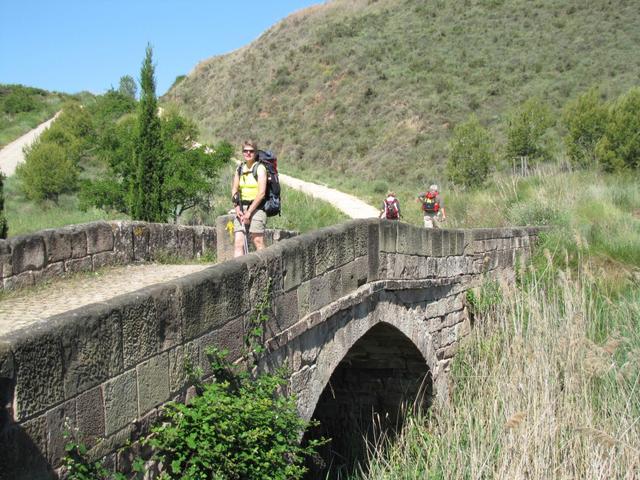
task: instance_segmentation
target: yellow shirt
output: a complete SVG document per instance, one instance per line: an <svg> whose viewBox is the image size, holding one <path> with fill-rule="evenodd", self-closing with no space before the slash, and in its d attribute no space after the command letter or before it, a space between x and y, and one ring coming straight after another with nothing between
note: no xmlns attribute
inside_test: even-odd
<svg viewBox="0 0 640 480"><path fill-rule="evenodd" d="M255 164L250 168L243 162L239 182L239 189L241 200L245 202L253 201L257 196L259 190L257 178L253 175L252 171ZM256 176L260 175L258 170L262 169L265 175L267 174L266 167L258 162L256 170Z"/></svg>

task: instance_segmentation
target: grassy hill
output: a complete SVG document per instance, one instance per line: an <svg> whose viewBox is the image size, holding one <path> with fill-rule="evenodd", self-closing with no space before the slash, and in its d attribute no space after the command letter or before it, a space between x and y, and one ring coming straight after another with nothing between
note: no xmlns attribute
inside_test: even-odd
<svg viewBox="0 0 640 480"><path fill-rule="evenodd" d="M295 13L273 27L251 44L232 53L203 61L164 97L198 122L205 140L212 141L223 138L236 143L249 135L279 151L284 171L351 189L343 178L381 179L395 186L401 183L423 184L436 178L441 183L446 146L453 127L474 112L499 140L503 138L506 114L530 97L538 96L557 113L569 99L597 84L610 99L639 83L640 12L635 1L469 0L459 2L400 0L336 0Z"/></svg>
<svg viewBox="0 0 640 480"><path fill-rule="evenodd" d="M18 85L0 84L0 148L9 143L53 116L61 107L64 102L70 99L80 97L56 92L50 92L42 89Z"/></svg>

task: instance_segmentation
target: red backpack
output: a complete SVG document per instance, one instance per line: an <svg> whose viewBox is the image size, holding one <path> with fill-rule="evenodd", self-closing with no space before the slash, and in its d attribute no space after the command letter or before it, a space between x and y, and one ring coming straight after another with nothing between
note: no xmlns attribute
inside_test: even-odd
<svg viewBox="0 0 640 480"><path fill-rule="evenodd" d="M392 219L390 220L399 219L398 199L394 198L390 200L388 198L384 200L385 208L385 215L386 219Z"/></svg>
<svg viewBox="0 0 640 480"><path fill-rule="evenodd" d="M424 212L433 213L437 214L439 210L440 206L437 198L438 192L433 192L429 191L424 195L424 199L422 203L422 208Z"/></svg>

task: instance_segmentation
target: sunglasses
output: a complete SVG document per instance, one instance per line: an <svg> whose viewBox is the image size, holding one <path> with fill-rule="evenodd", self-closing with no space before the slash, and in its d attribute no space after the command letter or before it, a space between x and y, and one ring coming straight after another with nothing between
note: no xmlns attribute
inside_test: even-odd
<svg viewBox="0 0 640 480"><path fill-rule="evenodd" d="M251 149L243 149L243 154L251 154L255 153L255 150Z"/></svg>

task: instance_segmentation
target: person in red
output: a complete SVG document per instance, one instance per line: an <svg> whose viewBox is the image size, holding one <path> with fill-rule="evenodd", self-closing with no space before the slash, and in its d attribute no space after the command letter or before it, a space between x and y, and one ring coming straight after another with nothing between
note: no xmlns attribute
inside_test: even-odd
<svg viewBox="0 0 640 480"><path fill-rule="evenodd" d="M421 202L424 216L424 228L438 228L438 222L446 220L446 215L443 202L438 190L438 186L434 184L430 186L427 192L418 196L416 200Z"/></svg>
<svg viewBox="0 0 640 480"><path fill-rule="evenodd" d="M400 205L396 195L394 192L390 191L387 195L383 202L381 211L378 218L385 218L391 220L399 220L401 216Z"/></svg>

